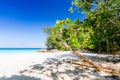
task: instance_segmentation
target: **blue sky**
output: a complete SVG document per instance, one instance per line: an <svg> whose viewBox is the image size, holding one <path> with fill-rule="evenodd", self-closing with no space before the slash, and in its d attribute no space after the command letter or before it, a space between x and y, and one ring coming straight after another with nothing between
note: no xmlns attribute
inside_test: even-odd
<svg viewBox="0 0 120 80"><path fill-rule="evenodd" d="M13 47L17 48L22 47L22 48L27 47L45 47L45 43L46 37L45 33L43 31L43 27L45 26L52 27L55 23L55 21L60 19L64 19L67 17L71 18L72 20L77 19L83 20L85 16L81 14L76 12L72 14L68 11L68 9L71 5L71 0L0 0L0 47L8 47L12 48Z"/></svg>

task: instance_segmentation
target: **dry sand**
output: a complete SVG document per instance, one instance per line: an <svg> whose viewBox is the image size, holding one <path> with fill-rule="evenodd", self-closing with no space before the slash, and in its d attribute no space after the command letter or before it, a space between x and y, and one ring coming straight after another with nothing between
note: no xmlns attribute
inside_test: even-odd
<svg viewBox="0 0 120 80"><path fill-rule="evenodd" d="M119 80L120 78L112 76L110 76L104 73L97 72L93 69L91 68L80 69L79 67L77 67L74 65L66 63L67 60L76 59L78 58L68 51L65 52L61 52L49 53L36 53L38 52L31 54L20 54L0 55L0 80ZM98 55L86 53L82 53L83 55L92 56L98 56L103 57L107 55Z"/></svg>
<svg viewBox="0 0 120 80"><path fill-rule="evenodd" d="M69 52L64 52L50 53L36 53L38 52L31 54L4 54L0 55L0 77L4 76L9 77L13 75L19 74L19 71L26 69L30 66L30 65L39 64L43 62L48 58L54 58L63 54L65 54Z"/></svg>

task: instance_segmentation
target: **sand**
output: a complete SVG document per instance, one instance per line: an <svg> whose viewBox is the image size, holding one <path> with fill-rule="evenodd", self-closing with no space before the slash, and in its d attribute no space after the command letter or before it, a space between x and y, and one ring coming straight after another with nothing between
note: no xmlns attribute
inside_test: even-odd
<svg viewBox="0 0 120 80"><path fill-rule="evenodd" d="M69 52L64 52L50 53L36 53L38 52L31 54L9 54L11 55L8 54L0 55L0 77L7 76L5 77L9 77L13 75L17 75L15 74L19 75L19 72L22 70L27 69L30 65L39 64L43 62L48 58L54 58L63 54L65 54Z"/></svg>
<svg viewBox="0 0 120 80"><path fill-rule="evenodd" d="M13 54L7 55L9 54L0 55L0 80L119 80L120 78L107 75L107 74L99 72L96 72L95 69L91 68L80 69L80 68L75 65L67 63L66 61L71 59L74 60L79 59L71 53L72 52L66 51L64 52L59 52L49 53L51 52L45 53L37 53L37 52L30 54ZM108 55L98 55L86 53L82 53L83 55L90 56L99 56L103 57Z"/></svg>

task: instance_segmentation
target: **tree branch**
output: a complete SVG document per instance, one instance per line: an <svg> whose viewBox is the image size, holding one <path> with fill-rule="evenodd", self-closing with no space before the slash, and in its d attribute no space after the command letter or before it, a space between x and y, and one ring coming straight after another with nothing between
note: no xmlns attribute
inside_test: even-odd
<svg viewBox="0 0 120 80"><path fill-rule="evenodd" d="M101 71L103 71L103 67L97 64L93 61L86 57L75 51L68 45L64 39L64 37L62 35L62 26L59 31L59 37L60 37L65 48L69 50L70 51L80 59L82 59L82 60L87 62L92 65L93 65L94 68L96 68L96 70Z"/></svg>

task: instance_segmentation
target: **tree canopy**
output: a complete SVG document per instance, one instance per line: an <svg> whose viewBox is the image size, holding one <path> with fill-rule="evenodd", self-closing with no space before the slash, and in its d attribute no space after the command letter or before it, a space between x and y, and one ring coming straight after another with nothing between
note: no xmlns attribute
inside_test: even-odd
<svg viewBox="0 0 120 80"><path fill-rule="evenodd" d="M76 11L84 13L86 16L83 22L78 19L72 21L68 18L67 18L64 20L57 20L55 24L52 28L46 27L44 27L44 32L47 33L48 37L47 39L46 46L49 48L56 48L61 50L65 50L65 48L62 44L61 40L58 34L62 26L63 33L61 34L65 37L64 38L68 45L75 50L79 50L77 49L84 50L90 50L100 52L112 52L119 51L120 49L120 1L118 0L72 0L72 7L69 8L69 11L72 12Z"/></svg>

